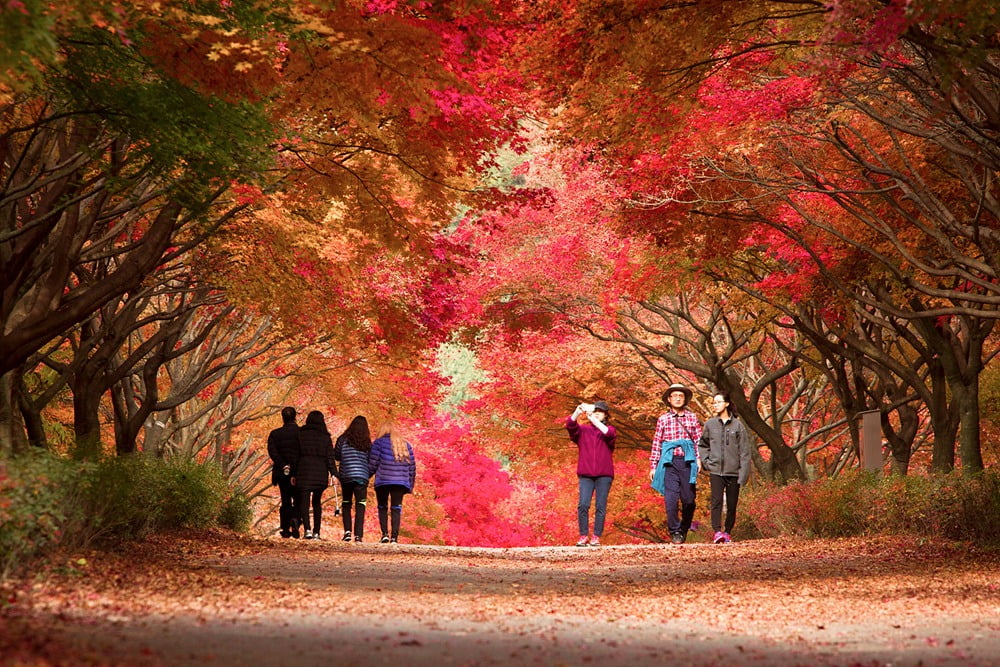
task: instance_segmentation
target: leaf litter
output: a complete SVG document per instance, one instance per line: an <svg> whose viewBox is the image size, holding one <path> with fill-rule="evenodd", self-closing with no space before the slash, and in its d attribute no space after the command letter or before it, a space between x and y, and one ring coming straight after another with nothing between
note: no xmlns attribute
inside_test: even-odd
<svg viewBox="0 0 1000 667"><path fill-rule="evenodd" d="M901 537L833 540L772 539L717 545L708 544L514 548L501 549L257 539L220 532L167 534L119 550L62 554L35 572L3 583L0 612L0 662L13 665L297 664L331 659L358 664L581 664L615 661L654 665L674 658L691 664L804 665L989 665L1000 653L1000 555L961 544Z"/></svg>

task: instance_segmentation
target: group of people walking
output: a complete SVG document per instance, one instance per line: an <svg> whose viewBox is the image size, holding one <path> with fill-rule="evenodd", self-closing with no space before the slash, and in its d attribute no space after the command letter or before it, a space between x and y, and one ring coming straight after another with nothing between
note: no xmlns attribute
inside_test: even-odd
<svg viewBox="0 0 1000 667"><path fill-rule="evenodd" d="M283 425L269 433L268 452L272 462L272 484L280 489L280 536L298 538L302 528L306 539L321 539L322 497L332 478L340 482L343 541L363 542L368 486L373 476L382 543L398 542L404 496L414 490L416 467L413 449L390 419L380 428L381 434L373 442L366 417L356 416L334 442L321 411L310 411L301 427L296 424L296 409L289 406L282 410ZM688 407L693 395L691 389L681 384L671 384L661 397L668 409L657 420L650 455L649 483L664 497L667 527L673 544L685 543L695 512L698 473L707 472L710 482L710 511L714 543L730 543L741 488L748 482L751 459L749 432L737 417L727 393L715 394L711 405L715 414L703 424ZM577 546L600 546L605 525L608 499L614 476L613 456L617 432L610 419L610 407L605 401L579 404L564 422L570 439L578 448L577 474L579 487ZM592 502L596 507L591 532L590 513Z"/></svg>
<svg viewBox="0 0 1000 667"><path fill-rule="evenodd" d="M651 448L649 477L652 487L664 496L667 527L673 544L686 542L696 508L696 485L699 471L709 474L711 499L710 509L714 543L729 543L735 522L740 488L746 484L750 471L751 458L749 434L744 424L737 418L728 395L724 393L714 394L712 404L714 415L703 425L688 407L693 395L691 389L681 384L671 384L661 397L668 410L658 418ZM577 546L599 546L605 523L608 498L614 475L613 454L617 433L609 418L610 408L606 402L579 404L565 422L570 439L578 448L577 474L579 485L578 521L579 535ZM589 516L592 500L595 505L593 532L589 531Z"/></svg>
<svg viewBox="0 0 1000 667"><path fill-rule="evenodd" d="M373 477L383 544L399 542L403 498L415 488L416 466L413 447L399 432L393 419L387 420L379 430L383 433L373 441L367 419L357 415L334 442L321 411L309 411L303 426L297 426L295 407L288 406L281 411L283 425L269 433L268 453L272 461L272 484L278 487L280 496L279 515L280 533L283 538L321 539L322 498L332 479L337 479L341 487L341 514L344 528L343 541L363 542L368 486Z"/></svg>

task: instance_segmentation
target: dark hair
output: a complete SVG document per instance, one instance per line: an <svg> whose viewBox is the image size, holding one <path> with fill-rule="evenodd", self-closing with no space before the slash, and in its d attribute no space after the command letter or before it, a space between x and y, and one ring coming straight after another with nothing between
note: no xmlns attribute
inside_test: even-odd
<svg viewBox="0 0 1000 667"><path fill-rule="evenodd" d="M319 426L321 431L325 433L328 433L323 415L320 411L315 410L308 413L305 424L311 426Z"/></svg>
<svg viewBox="0 0 1000 667"><path fill-rule="evenodd" d="M732 403L729 392L726 392L719 391L714 394L717 396L721 396L727 405L727 411L731 419L732 418L737 418L738 415Z"/></svg>
<svg viewBox="0 0 1000 667"><path fill-rule="evenodd" d="M294 422L296 417L296 411L294 407L289 406L282 408L281 415L283 422L288 423Z"/></svg>
<svg viewBox="0 0 1000 667"><path fill-rule="evenodd" d="M359 415L354 418L345 430L342 435L351 445L355 449L362 452L369 452L372 446L372 443L369 425L365 417Z"/></svg>

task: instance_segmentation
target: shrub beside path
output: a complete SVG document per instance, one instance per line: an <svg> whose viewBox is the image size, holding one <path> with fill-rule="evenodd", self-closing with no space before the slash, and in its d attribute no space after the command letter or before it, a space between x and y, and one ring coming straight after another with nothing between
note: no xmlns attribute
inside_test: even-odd
<svg viewBox="0 0 1000 667"><path fill-rule="evenodd" d="M901 538L830 540L761 540L721 545L668 545L495 549L254 539L223 533L163 535L118 553L94 551L61 555L37 573L4 583L0 616L0 663L16 665L404 665L609 664L660 665L676 659L690 665L1000 665L1000 555L959 544Z"/></svg>

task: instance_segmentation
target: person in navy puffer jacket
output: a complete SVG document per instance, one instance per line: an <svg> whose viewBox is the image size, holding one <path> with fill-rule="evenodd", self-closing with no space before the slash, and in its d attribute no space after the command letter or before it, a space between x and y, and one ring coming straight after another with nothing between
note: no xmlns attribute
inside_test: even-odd
<svg viewBox="0 0 1000 667"><path fill-rule="evenodd" d="M344 531L343 541L348 542L352 540L352 504L355 508L353 524L353 539L357 542L363 541L364 525L368 485L370 477L369 456L372 446L369 426L365 416L356 416L344 432L338 437L334 450L334 458L340 462L340 480L342 492L342 512Z"/></svg>
<svg viewBox="0 0 1000 667"><path fill-rule="evenodd" d="M382 427L383 435L374 441L369 457L369 468L374 477L374 483L378 508L382 543L398 543L403 496L414 489L416 473L415 458L411 444L404 439L391 419ZM391 534L389 522L390 509L391 511Z"/></svg>

